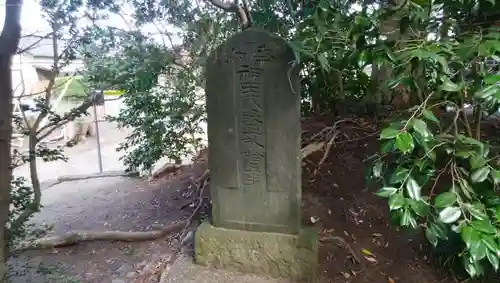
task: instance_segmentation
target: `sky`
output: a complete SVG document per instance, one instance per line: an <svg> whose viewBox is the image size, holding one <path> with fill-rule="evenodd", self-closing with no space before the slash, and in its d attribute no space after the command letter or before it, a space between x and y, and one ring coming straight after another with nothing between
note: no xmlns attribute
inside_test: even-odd
<svg viewBox="0 0 500 283"><path fill-rule="evenodd" d="M38 3L39 0L24 0L21 17L22 34L31 34L38 33L41 35L45 35L50 29L49 25L42 16L40 5ZM127 25L123 18L128 19L126 20L131 22L132 18L127 16L121 17L117 15L110 15L110 17L105 24L126 29ZM0 31L3 27L5 14L5 4L6 0L0 0ZM142 30L146 33L158 34L157 28L151 25ZM174 43L180 43L180 38L173 35ZM156 39L160 42L162 42L161 36L157 36L153 35L152 37ZM173 28L168 26L160 28L164 29L173 30ZM128 10L123 5L121 9Z"/></svg>
<svg viewBox="0 0 500 283"><path fill-rule="evenodd" d="M21 24L24 31L30 32L34 32L38 30L42 27L48 27L41 15L40 8L39 4L34 0L24 0L21 17ZM4 19L5 15L5 4L6 0L0 0L0 26L3 30Z"/></svg>

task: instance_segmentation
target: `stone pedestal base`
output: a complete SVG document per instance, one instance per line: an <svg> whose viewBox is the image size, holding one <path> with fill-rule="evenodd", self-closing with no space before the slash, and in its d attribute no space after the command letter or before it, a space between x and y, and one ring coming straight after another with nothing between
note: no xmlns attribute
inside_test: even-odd
<svg viewBox="0 0 500 283"><path fill-rule="evenodd" d="M278 277L290 278L298 281L313 282L318 259L318 235L314 228L303 229L298 235L292 235L273 233L252 232L240 230L234 230L215 227L205 221L197 230L195 240L195 260L197 264L212 267L251 273L263 274Z"/></svg>

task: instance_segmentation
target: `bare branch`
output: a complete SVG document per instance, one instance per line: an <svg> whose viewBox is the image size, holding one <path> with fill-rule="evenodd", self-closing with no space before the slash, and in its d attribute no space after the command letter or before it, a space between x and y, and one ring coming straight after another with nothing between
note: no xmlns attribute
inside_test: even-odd
<svg viewBox="0 0 500 283"><path fill-rule="evenodd" d="M39 44L42 40L47 39L52 35L52 32L42 36L36 36L40 38L39 39L33 43L28 46L21 49L18 49L16 53L19 54L23 53L35 47ZM34 34L29 35L23 36L23 38L26 37L34 37Z"/></svg>
<svg viewBox="0 0 500 283"><path fill-rule="evenodd" d="M227 12L229 12L236 13L241 22L242 26L243 30L244 29L248 28L250 23L246 12L243 7L235 2L236 3L227 3L223 2L220 0L206 0L215 6Z"/></svg>

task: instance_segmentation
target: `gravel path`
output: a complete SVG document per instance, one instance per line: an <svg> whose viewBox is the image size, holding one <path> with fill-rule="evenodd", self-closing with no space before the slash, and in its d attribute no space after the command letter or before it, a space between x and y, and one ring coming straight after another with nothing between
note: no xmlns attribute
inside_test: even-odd
<svg viewBox="0 0 500 283"><path fill-rule="evenodd" d="M138 231L151 229L152 224L168 225L173 221L186 217L189 213L180 211L180 207L188 203L186 199L191 191L188 178L180 177L168 182L149 184L140 179L121 177L105 177L99 178L67 182L56 185L43 191L42 209L33 220L36 225L53 224L53 232L59 234L74 230L129 230ZM132 244L95 242L54 250L28 251L11 258L13 276L10 281L14 283L29 282L131 282L126 278L132 278L136 271L146 267L148 263L170 254L170 246L163 238L157 241ZM191 168L186 170L185 175L196 174L201 169ZM68 281L71 276L79 281Z"/></svg>

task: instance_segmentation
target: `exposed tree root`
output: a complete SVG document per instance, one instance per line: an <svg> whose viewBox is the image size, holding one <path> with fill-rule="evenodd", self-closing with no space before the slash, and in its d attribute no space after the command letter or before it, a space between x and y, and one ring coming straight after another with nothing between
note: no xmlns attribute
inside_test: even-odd
<svg viewBox="0 0 500 283"><path fill-rule="evenodd" d="M42 238L24 242L14 249L13 251L18 251L38 249L56 248L75 245L79 243L93 241L110 241L131 242L135 242L155 240L166 236L170 234L180 232L186 225L186 221L182 221L162 228L158 230L147 231L143 232L115 231L74 231L61 236L57 235Z"/></svg>
<svg viewBox="0 0 500 283"><path fill-rule="evenodd" d="M333 241L337 242L340 246L344 247L351 255L354 260L359 264L363 263L362 262L360 259L360 257L356 252L342 237L336 236L330 236L320 239L321 242L328 242Z"/></svg>

